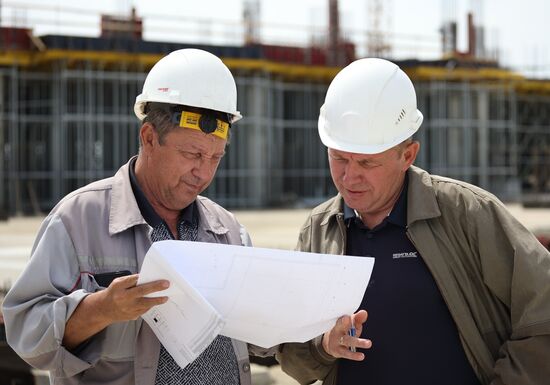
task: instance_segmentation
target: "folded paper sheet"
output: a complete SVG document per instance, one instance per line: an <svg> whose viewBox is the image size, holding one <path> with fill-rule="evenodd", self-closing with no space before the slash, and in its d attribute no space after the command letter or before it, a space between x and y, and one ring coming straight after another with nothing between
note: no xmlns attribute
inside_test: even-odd
<svg viewBox="0 0 550 385"><path fill-rule="evenodd" d="M313 338L330 329L341 315L354 313L361 302L371 274L374 262L374 258L322 254L184 241L162 241L153 244L145 257L138 284L166 278L172 283L170 288L155 295L168 295L170 299L167 303L153 308L143 316L165 347L182 367L193 361L212 341L219 334L267 348L285 342L303 342Z"/></svg>

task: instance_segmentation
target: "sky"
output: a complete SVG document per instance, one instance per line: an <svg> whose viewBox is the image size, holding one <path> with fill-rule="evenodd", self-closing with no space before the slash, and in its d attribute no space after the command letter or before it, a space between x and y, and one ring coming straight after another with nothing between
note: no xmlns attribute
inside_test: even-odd
<svg viewBox="0 0 550 385"><path fill-rule="evenodd" d="M473 9L475 21L485 27L486 44L490 56L498 55L501 64L529 77L550 78L550 24L546 20L550 14L550 0L381 0L383 7L380 18L380 26L392 48L391 57L399 59L409 58L436 59L441 56L441 49L439 29L444 19L455 19L458 24L459 49L466 50L466 20L468 11ZM47 0L2 0L1 5L1 24L32 27L36 34L67 34L89 36L99 36L99 18L101 13L118 14L128 14L132 6L136 7L137 12L144 20L144 36L145 40L241 45L243 40L243 28L242 17L244 0ZM328 18L328 0L261 0L260 5L260 23L259 34L262 42L274 44L303 45L322 42L326 35ZM369 0L339 0L340 24L343 35L354 42L359 56L366 56L366 37L372 17L369 11Z"/></svg>

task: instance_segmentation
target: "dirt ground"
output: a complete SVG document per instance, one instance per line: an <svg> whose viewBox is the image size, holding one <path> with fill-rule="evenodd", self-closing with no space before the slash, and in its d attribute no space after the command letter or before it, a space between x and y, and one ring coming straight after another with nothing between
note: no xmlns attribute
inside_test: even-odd
<svg viewBox="0 0 550 385"><path fill-rule="evenodd" d="M309 210L305 209L290 209L286 210L267 210L233 211L237 218L247 229L251 236L254 246L285 249L293 249L296 245L299 229L307 217ZM43 217L15 217L5 221L0 221L0 286L8 285L15 280L24 267L29 255L35 237ZM550 235L550 208L525 208L515 203L507 206L511 213L517 218L528 228L534 232Z"/></svg>

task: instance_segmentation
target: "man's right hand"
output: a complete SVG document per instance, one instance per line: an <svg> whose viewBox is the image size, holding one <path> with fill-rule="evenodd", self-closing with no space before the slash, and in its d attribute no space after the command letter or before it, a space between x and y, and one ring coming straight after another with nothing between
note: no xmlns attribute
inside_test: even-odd
<svg viewBox="0 0 550 385"><path fill-rule="evenodd" d="M167 296L155 297L145 297L146 295L167 289L169 285L169 281L161 280L137 285L138 274L117 278L104 290L90 294L82 300L66 323L63 341L63 346L69 350L73 349L108 326L116 322L135 320L154 306L162 304L168 300Z"/></svg>
<svg viewBox="0 0 550 385"><path fill-rule="evenodd" d="M169 287L169 282L165 280L155 281L139 285L137 285L139 275L137 274L127 276L114 279L107 289L93 294L102 297L100 302L101 310L109 323L132 320L136 319L154 306L165 303L169 297L145 297L149 294L164 290Z"/></svg>
<svg viewBox="0 0 550 385"><path fill-rule="evenodd" d="M366 310L361 310L351 316L343 316L338 319L334 327L323 335L322 346L326 352L336 358L343 358L361 362L364 358L364 354L360 352L354 352L350 350L350 347L369 349L373 346L371 340L357 337L353 337L348 334L353 322L356 330L356 335L361 336L363 325L367 321L368 314Z"/></svg>

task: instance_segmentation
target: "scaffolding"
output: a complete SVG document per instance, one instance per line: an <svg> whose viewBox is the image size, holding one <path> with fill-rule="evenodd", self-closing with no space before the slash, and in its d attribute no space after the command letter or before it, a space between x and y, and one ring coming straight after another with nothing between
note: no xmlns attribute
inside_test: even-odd
<svg viewBox="0 0 550 385"><path fill-rule="evenodd" d="M250 208L307 205L318 203L335 193L330 177L327 158L317 134L317 122L318 110L324 99L327 87L327 83L295 82L267 73L256 73L252 75L236 77L240 109L246 117L235 126L227 153L221 163L213 182L205 194L228 207Z"/></svg>
<svg viewBox="0 0 550 385"><path fill-rule="evenodd" d="M109 176L130 156L137 151L138 130L135 117L131 116L132 104L146 77L143 72L127 72L123 67L107 71L98 67L92 62L84 62L79 66L67 68L67 61L58 61L50 68L51 72L36 72L14 66L0 71L0 86L2 98L0 129L3 139L3 208L10 214L36 214L49 210L65 194L92 181Z"/></svg>
<svg viewBox="0 0 550 385"><path fill-rule="evenodd" d="M492 68L452 69L436 67L423 69L421 65L408 69L417 90L419 106L425 116L425 121L418 135L422 145L417 164L435 173L466 181L479 186L493 193L503 200L517 202L527 205L545 206L550 204L550 173L547 168L550 161L550 81L529 80L508 71Z"/></svg>
<svg viewBox="0 0 550 385"><path fill-rule="evenodd" d="M426 118L417 136L422 146L416 163L434 173L465 181L496 193L503 200L517 200L520 192L519 186L517 133L515 93L508 84L474 84L467 82L452 83L444 81L433 81L416 85L420 108Z"/></svg>
<svg viewBox="0 0 550 385"><path fill-rule="evenodd" d="M95 41L73 40L74 48L51 48L55 42L53 38L45 42L51 47L42 52L20 52L6 51L0 54L0 147L3 151L0 161L0 210L9 215L45 213L68 192L95 180L110 176L138 150L139 123L132 112L135 96L139 94L147 71L163 55L158 53L99 51L93 49ZM550 82L530 81L508 71L492 68L451 67L435 63L400 63L415 83L420 109L426 118L417 136L422 145L417 164L431 172L467 181L493 192L503 200L542 204L550 203ZM328 85L340 68L321 65L283 63L261 57L261 47L210 47L211 51L221 57L235 75L237 84L239 109L246 118L235 125L228 150L211 185L204 194L228 208L254 208L284 206L311 206L335 194L329 171L326 152L317 135L317 119ZM131 42L133 49L152 49L148 42ZM184 46L163 45L161 49L167 52Z"/></svg>
<svg viewBox="0 0 550 385"><path fill-rule="evenodd" d="M521 178L521 200L526 205L550 205L550 94L543 95L527 93L517 95L517 132L519 150L518 172Z"/></svg>
<svg viewBox="0 0 550 385"><path fill-rule="evenodd" d="M139 94L148 69L158 58L157 54L141 61L120 59L125 56L86 52L82 54L70 52L48 56L53 58L46 63L20 65L16 63L0 70L0 138L3 151L1 174L2 181L1 208L10 215L47 213L65 194L93 181L110 176L133 155L137 153L139 124L133 112L134 97ZM306 66L283 67L275 64L269 72L267 64L248 59L227 60L236 76L240 109L246 117L235 126L227 153L220 165L215 179L205 194L227 207L259 207L289 205L312 200L316 202L333 193L325 154L319 151L322 146L316 135L317 112L326 91L328 81L337 69L321 68L311 72L312 79L308 82L288 80L299 78L306 70Z"/></svg>

